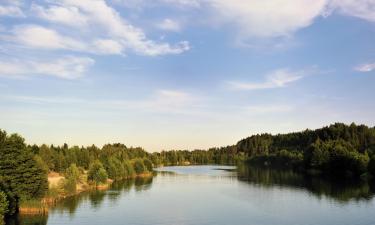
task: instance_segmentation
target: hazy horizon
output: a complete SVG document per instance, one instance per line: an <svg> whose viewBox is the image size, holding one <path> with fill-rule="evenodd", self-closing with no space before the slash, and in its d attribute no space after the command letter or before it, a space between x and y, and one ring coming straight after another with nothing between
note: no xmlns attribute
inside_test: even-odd
<svg viewBox="0 0 375 225"><path fill-rule="evenodd" d="M0 2L0 128L8 132L21 134L28 144L81 145L85 146L119 142L129 146L139 146L150 152L174 149L204 149L234 144L241 139L257 133L283 133L318 128L337 122L375 125L375 53L375 12L375 2L363 0L299 0L273 1L266 3L260 0L243 1L239 0L158 0L151 2L143 0L81 0L37 1L5 0Z"/></svg>

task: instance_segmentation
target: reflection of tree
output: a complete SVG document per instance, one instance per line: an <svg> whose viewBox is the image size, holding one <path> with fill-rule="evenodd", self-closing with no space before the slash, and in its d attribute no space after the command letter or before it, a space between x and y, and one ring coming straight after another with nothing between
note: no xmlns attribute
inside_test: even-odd
<svg viewBox="0 0 375 225"><path fill-rule="evenodd" d="M346 203L350 201L365 201L370 200L374 197L375 189L375 185L367 182L356 180L349 180L339 181L320 178L305 175L288 170L278 170L266 168L262 168L251 166L242 165L238 167L238 176L239 180L254 184L260 185L263 187L272 187L277 186L301 189L304 189L319 197L328 197L340 203Z"/></svg>
<svg viewBox="0 0 375 225"><path fill-rule="evenodd" d="M74 216L75 213L80 204L85 202L89 202L92 208L99 208L103 202L107 199L113 203L120 199L121 195L125 194L132 190L133 187L135 191L143 191L148 190L151 188L153 177L140 177L133 179L128 179L114 182L111 186L109 190L105 191L100 190L96 190L84 192L78 195L72 196L57 202L57 204L50 208L50 213L61 213L59 214L69 213L70 216ZM19 223L8 224L11 225L18 225Z"/></svg>
<svg viewBox="0 0 375 225"><path fill-rule="evenodd" d="M106 191L96 190L94 191L90 191L89 194L89 198L91 206L96 209L100 207L101 204L104 200L106 195Z"/></svg>
<svg viewBox="0 0 375 225"><path fill-rule="evenodd" d="M48 220L48 215L19 215L8 219L6 222L6 225L46 225Z"/></svg>
<svg viewBox="0 0 375 225"><path fill-rule="evenodd" d="M140 191L145 191L150 189L152 185L153 177L151 176L149 177L138 177L133 181L135 181L134 185L135 183L135 189L137 192Z"/></svg>

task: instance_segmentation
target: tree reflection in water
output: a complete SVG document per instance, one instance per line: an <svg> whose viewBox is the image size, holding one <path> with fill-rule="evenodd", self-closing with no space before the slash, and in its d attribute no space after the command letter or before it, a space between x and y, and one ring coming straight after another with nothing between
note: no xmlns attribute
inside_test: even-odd
<svg viewBox="0 0 375 225"><path fill-rule="evenodd" d="M80 194L75 196L69 197L60 201L54 206L49 209L49 213L57 213L61 215L68 213L70 217L74 217L78 207L82 204L90 204L91 207L96 209L101 207L102 204L106 198L112 203L115 204L118 199L120 199L121 195L125 194L133 189L137 192L146 191L150 189L153 181L153 176L149 177L139 177L134 179L130 179L119 181L114 182L111 186L109 190L97 190L84 192ZM20 215L8 219L5 225L46 225L48 220L48 215Z"/></svg>
<svg viewBox="0 0 375 225"><path fill-rule="evenodd" d="M260 186L266 188L271 188L276 186L283 187L307 190L312 194L320 198L324 197L329 198L341 204L345 204L354 201L369 201L374 197L375 191L375 187L374 183L369 182L362 180L338 179L317 177L306 175L289 170L283 170L257 167L245 165L238 165L238 179L247 183Z"/></svg>

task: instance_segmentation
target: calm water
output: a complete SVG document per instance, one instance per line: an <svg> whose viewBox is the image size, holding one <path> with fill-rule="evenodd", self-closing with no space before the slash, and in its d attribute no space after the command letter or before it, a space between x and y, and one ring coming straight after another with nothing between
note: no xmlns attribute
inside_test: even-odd
<svg viewBox="0 0 375 225"><path fill-rule="evenodd" d="M290 172L284 172L243 167L238 168L238 172L231 171L232 167L220 166L193 166L191 167L168 167L160 169L157 176L147 179L139 179L115 183L110 190L85 193L73 198L63 201L50 210L48 217L22 217L13 224L40 224L57 225L61 224L120 225L126 224L143 225L233 225L301 225L319 224L342 225L375 225L375 213L374 186L367 183L334 183L323 180L306 177Z"/></svg>

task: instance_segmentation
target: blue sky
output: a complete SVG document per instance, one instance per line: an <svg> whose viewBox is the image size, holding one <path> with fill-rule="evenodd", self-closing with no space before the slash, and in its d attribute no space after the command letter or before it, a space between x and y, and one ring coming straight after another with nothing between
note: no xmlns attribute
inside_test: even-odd
<svg viewBox="0 0 375 225"><path fill-rule="evenodd" d="M148 1L144 0L37 0L33 1L1 0L0 5L0 127L11 133L16 132L24 136L28 143L36 143L82 145L122 142L130 146L143 146L149 151L158 151L164 149L201 149L232 144L249 135L262 132L279 133L317 128L335 122L355 122L375 126L375 0L367 0L163 0Z"/></svg>

